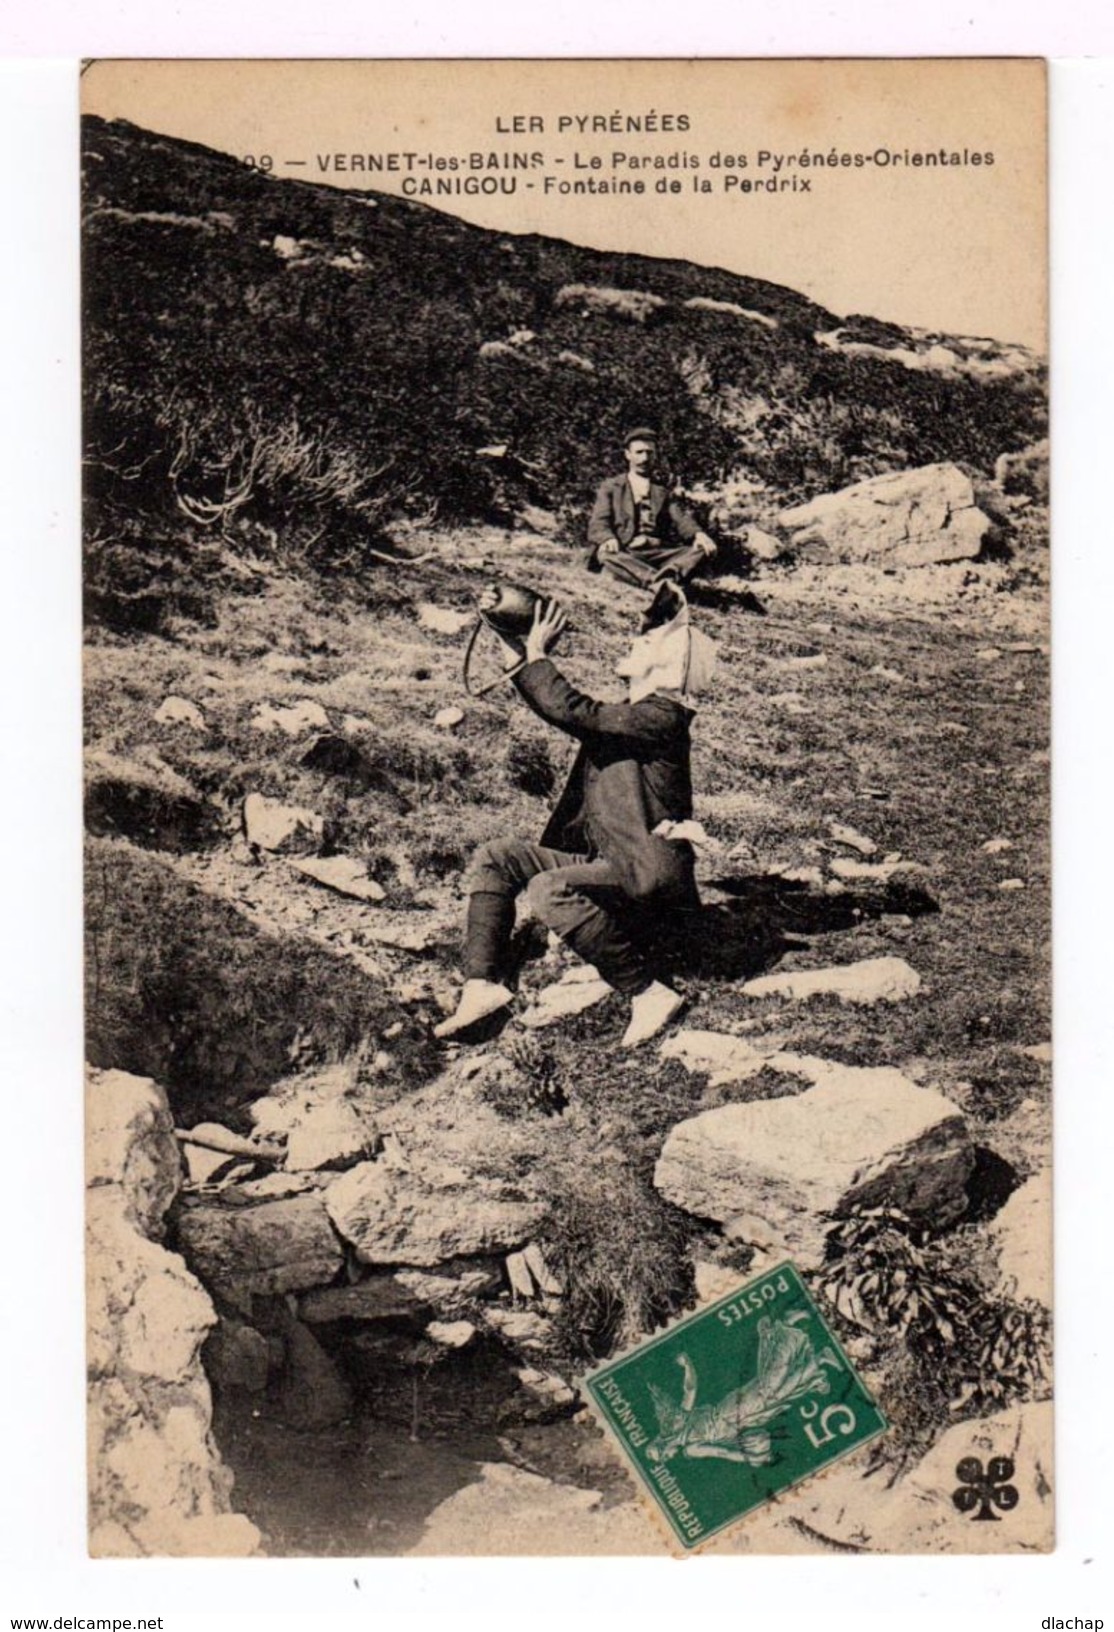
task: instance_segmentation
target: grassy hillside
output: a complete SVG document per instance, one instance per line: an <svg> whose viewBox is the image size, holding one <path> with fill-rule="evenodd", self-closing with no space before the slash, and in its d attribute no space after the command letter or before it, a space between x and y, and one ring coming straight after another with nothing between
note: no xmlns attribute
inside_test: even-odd
<svg viewBox="0 0 1114 1632"><path fill-rule="evenodd" d="M854 477L948 457L981 474L1044 429L1043 374L1036 360L987 342L947 340L824 312L791 291L716 271L486 232L405 201L266 180L224 156L93 120L86 129L87 668L89 1048L94 1062L155 1075L182 1121L214 1116L246 1131L252 1103L298 1074L342 1064L370 1115L429 1086L483 1096L508 1126L530 1122L546 1158L514 1175L547 1201L546 1248L570 1282L559 1334L571 1370L691 1298L694 1256L744 1271L749 1253L666 1205L650 1181L665 1136L680 1119L725 1099L784 1091L765 1079L715 1088L654 1048L619 1054L625 1007L617 997L551 1030L528 1031L519 1013L569 962L553 950L525 964L515 1018L487 1042L444 1048L430 1034L456 994L462 870L474 846L505 833L538 834L572 751L504 688L477 702L463 695L459 670L467 615L492 576L546 585L572 614L560 665L593 695L619 696L612 666L636 626L639 596L582 570L577 514L629 417L658 419L690 485L735 494L752 520ZM990 1226L1006 1195L1048 1158L1047 511L1039 501L1013 508L1010 557L922 569L766 564L747 582L726 572L697 614L721 647L721 671L694 730L695 811L721 849L701 859L702 932L671 955L693 1026L847 1063L895 1067L956 1102L980 1151L966 1218L944 1237L885 1247L928 1311L903 1328L883 1309L855 1353L896 1425L885 1455L915 1457L949 1422L1043 1390L1044 1332L1010 1339L1016 1372L986 1349L988 1330L1030 1318L996 1287ZM242 838L243 799L252 792L305 807L322 819L321 850L362 861L385 894L375 906L330 892ZM797 1004L741 994L747 976L886 955L905 957L923 980L915 999L853 1010L828 996ZM832 822L850 823L903 869L889 883L844 881ZM851 1243L832 1272L864 1279L877 1244ZM939 1346L949 1297L970 1318L961 1342ZM284 732L273 712L308 707L311 724ZM352 1507L342 1468L331 1470L339 1506ZM397 1393L409 1423L411 1379Z"/></svg>
<svg viewBox="0 0 1114 1632"><path fill-rule="evenodd" d="M557 240L487 231L408 200L265 178L229 157L128 126L85 120L85 392L90 612L120 627L157 627L167 615L212 616L214 590L237 572L229 554L356 570L400 516L454 522L504 520L530 504L556 515L559 536L574 543L595 481L614 466L621 427L648 418L665 433L677 473L707 493L743 481L751 519L863 476L947 458L988 473L998 455L1043 432L1043 378L1035 360L985 342L959 343L956 368L911 366L936 339L858 318L842 320L788 289L706 267L584 249Z"/></svg>

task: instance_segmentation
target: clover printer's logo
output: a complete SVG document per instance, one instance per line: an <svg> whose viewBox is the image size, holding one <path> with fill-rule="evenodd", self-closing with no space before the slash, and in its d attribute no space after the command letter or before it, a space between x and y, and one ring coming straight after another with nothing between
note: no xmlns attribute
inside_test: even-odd
<svg viewBox="0 0 1114 1632"><path fill-rule="evenodd" d="M970 1514L977 1520L998 1520L994 1506L1006 1512L1016 1507L1020 1498L1016 1487L1009 1481L1014 1477L1015 1467L1012 1458L1002 1456L990 1458L985 1471L980 1458L969 1456L959 1461L955 1474L961 1485L953 1492L953 1503L961 1513Z"/></svg>

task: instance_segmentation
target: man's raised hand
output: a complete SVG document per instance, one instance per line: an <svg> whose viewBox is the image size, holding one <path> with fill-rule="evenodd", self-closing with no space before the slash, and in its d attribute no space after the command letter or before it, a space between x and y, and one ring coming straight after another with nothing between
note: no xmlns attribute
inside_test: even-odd
<svg viewBox="0 0 1114 1632"><path fill-rule="evenodd" d="M556 600L538 604L535 608L533 624L526 638L525 647L526 660L531 662L545 657L567 626L567 616Z"/></svg>

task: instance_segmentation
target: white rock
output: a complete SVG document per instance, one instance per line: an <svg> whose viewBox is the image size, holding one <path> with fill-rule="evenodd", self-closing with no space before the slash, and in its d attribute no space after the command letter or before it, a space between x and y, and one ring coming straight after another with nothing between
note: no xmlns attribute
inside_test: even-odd
<svg viewBox="0 0 1114 1632"><path fill-rule="evenodd" d="M475 1300L499 1291L501 1278L497 1260L492 1260L489 1268L465 1268L454 1274L445 1273L433 1274L413 1269L399 1269L394 1276L395 1281L420 1302L435 1307L444 1315L456 1317L470 1308Z"/></svg>
<svg viewBox="0 0 1114 1632"><path fill-rule="evenodd" d="M976 505L973 483L955 464L941 463L871 478L781 512L776 519L777 527L789 535L789 548L796 552L807 546L819 546L839 560L914 567L978 556L991 521Z"/></svg>
<svg viewBox="0 0 1114 1632"><path fill-rule="evenodd" d="M532 1241L523 1251L524 1258L539 1292L545 1296L560 1296L563 1291L562 1285L550 1265L540 1244Z"/></svg>
<svg viewBox="0 0 1114 1632"><path fill-rule="evenodd" d="M246 796L243 807L244 832L249 843L265 850L278 852L315 847L323 837L324 823L321 816L303 807L289 806L254 792Z"/></svg>
<svg viewBox="0 0 1114 1632"><path fill-rule="evenodd" d="M485 1319L502 1337L527 1349L540 1349L546 1347L553 1338L553 1326L551 1321L541 1314L525 1310L509 1310L495 1307L485 1310Z"/></svg>
<svg viewBox="0 0 1114 1632"><path fill-rule="evenodd" d="M675 1033L662 1043L660 1053L663 1059L678 1059L691 1071L708 1072L710 1086L740 1081L756 1074L767 1064L773 1051L769 1046L758 1048L738 1037L718 1032L687 1029Z"/></svg>
<svg viewBox="0 0 1114 1632"><path fill-rule="evenodd" d="M583 978L579 969L568 972L561 980L542 989L529 1009L521 1015L521 1024L532 1029L540 1029L582 1012L606 999L614 989L602 978ZM588 970L589 975L595 975L595 970Z"/></svg>
<svg viewBox="0 0 1114 1632"><path fill-rule="evenodd" d="M815 866L802 866L777 869L777 875L791 882L797 882L818 887L824 884L823 875L820 868Z"/></svg>
<svg viewBox="0 0 1114 1632"><path fill-rule="evenodd" d="M475 622L475 614L444 608L432 603L424 602L417 605L418 621L421 626L434 632L450 636L457 636Z"/></svg>
<svg viewBox="0 0 1114 1632"><path fill-rule="evenodd" d="M747 551L756 559L766 561L773 561L783 553L784 547L779 539L774 534L750 525L742 532L742 542Z"/></svg>
<svg viewBox="0 0 1114 1632"><path fill-rule="evenodd" d="M85 1123L86 1184L90 1187L113 1186L119 1189L127 1215L146 1237L159 1237L167 1210L181 1183L182 1161L165 1092L151 1079L120 1071L99 1071L89 1067L86 1074Z"/></svg>
<svg viewBox="0 0 1114 1632"><path fill-rule="evenodd" d="M898 670L881 664L876 664L867 673L894 684L904 684L905 676Z"/></svg>
<svg viewBox="0 0 1114 1632"><path fill-rule="evenodd" d="M827 655L822 653L809 654L787 657L782 660L785 667L797 670L809 670L818 669L827 665L828 661Z"/></svg>
<svg viewBox="0 0 1114 1632"><path fill-rule="evenodd" d="M1053 1057L1051 1041L1022 1048L1022 1054L1040 1063L1051 1065Z"/></svg>
<svg viewBox="0 0 1114 1632"><path fill-rule="evenodd" d="M425 1328L426 1334L433 1342L450 1349L461 1349L473 1341L477 1333L476 1327L466 1319L456 1321L432 1321Z"/></svg>
<svg viewBox="0 0 1114 1632"><path fill-rule="evenodd" d="M369 902L379 902L386 899L386 892L378 882L368 876L366 864L350 857L340 855L328 857L291 858L290 865L301 874L341 894Z"/></svg>
<svg viewBox="0 0 1114 1632"><path fill-rule="evenodd" d="M1020 890L1025 888L1025 881L1019 878L1011 878L999 882L998 889L1002 891L1013 891Z"/></svg>
<svg viewBox="0 0 1114 1632"><path fill-rule="evenodd" d="M361 1163L333 1182L326 1191L326 1206L336 1230L355 1247L358 1258L365 1263L433 1267L451 1258L497 1252L522 1245L536 1227L544 1211L542 1204L521 1199L521 1191L509 1184L462 1169L399 1171L383 1160Z"/></svg>
<svg viewBox="0 0 1114 1632"><path fill-rule="evenodd" d="M654 1173L654 1184L671 1201L696 1216L726 1221L752 1215L787 1246L797 1263L810 1267L821 1261L830 1222L851 1207L889 1205L942 1226L960 1216L966 1207L965 1185L975 1157L964 1121L955 1104L936 1092L919 1088L897 1070L854 1068L805 1056L773 1055L772 1067L804 1076L813 1084L798 1095L722 1106L680 1123L668 1136Z"/></svg>
<svg viewBox="0 0 1114 1632"><path fill-rule="evenodd" d="M862 855L868 857L876 853L878 847L874 841L847 824L834 821L828 823L828 832L835 841L855 850Z"/></svg>
<svg viewBox="0 0 1114 1632"><path fill-rule="evenodd" d="M746 1278L737 1271L707 1260L697 1259L693 1264L695 1287L698 1299L702 1302L714 1302L738 1289Z"/></svg>
<svg viewBox="0 0 1114 1632"><path fill-rule="evenodd" d="M990 1223L989 1232L998 1254L1000 1285L1003 1292L1020 1300L1031 1298L1050 1309L1052 1304L1052 1171L1046 1167L1030 1178L1013 1193Z"/></svg>
<svg viewBox="0 0 1114 1632"><path fill-rule="evenodd" d="M1014 848L1013 841L1003 837L995 837L985 842L981 847L984 853L992 855L1006 852Z"/></svg>
<svg viewBox="0 0 1114 1632"><path fill-rule="evenodd" d="M979 661L986 662L993 662L999 659L1002 655L1001 649L994 647L980 648L976 654Z"/></svg>
<svg viewBox="0 0 1114 1632"><path fill-rule="evenodd" d="M534 1241L522 1250L508 1255L505 1261L506 1274L514 1296L527 1301L537 1295L546 1296L559 1296L563 1288L553 1273L540 1246Z"/></svg>
<svg viewBox="0 0 1114 1632"><path fill-rule="evenodd" d="M531 1300L535 1291L533 1278L523 1252L519 1251L508 1255L505 1260L505 1267L512 1294L516 1299Z"/></svg>
<svg viewBox="0 0 1114 1632"><path fill-rule="evenodd" d="M245 1555L259 1551L260 1534L248 1520L229 1512L231 1479L209 1434L213 1402L199 1352L217 1317L207 1293L177 1256L148 1238L147 1231L161 1232L164 1212L178 1185L180 1163L165 1094L152 1082L120 1072L90 1072L88 1092L86 1218L89 1526L93 1556L189 1556L193 1551Z"/></svg>
<svg viewBox="0 0 1114 1632"><path fill-rule="evenodd" d="M900 1001L914 996L920 989L921 977L903 958L879 957L845 965L816 970L787 972L754 979L744 984L742 990L745 995L756 998L774 996L798 1000L818 995L834 995L844 1002L863 1004Z"/></svg>
<svg viewBox="0 0 1114 1632"><path fill-rule="evenodd" d="M576 1390L556 1373L542 1371L532 1367L524 1367L517 1370L515 1374L524 1388L544 1404L562 1406L572 1404L577 1397Z"/></svg>
<svg viewBox="0 0 1114 1632"><path fill-rule="evenodd" d="M450 706L438 710L433 719L434 726L440 729L450 730L462 723L465 717L464 710L456 706Z"/></svg>
<svg viewBox="0 0 1114 1632"><path fill-rule="evenodd" d="M210 1148L204 1145L186 1142L182 1148L190 1182L195 1185L205 1184L219 1170L238 1160L234 1154ZM190 1131L199 1138L210 1136L219 1139L228 1138L232 1131L217 1123L202 1123L194 1125Z"/></svg>
<svg viewBox="0 0 1114 1632"><path fill-rule="evenodd" d="M305 699L285 708L264 704L252 717L250 723L253 728L262 732L280 731L291 737L299 736L308 731L329 728L329 718L324 708L316 701Z"/></svg>
<svg viewBox="0 0 1114 1632"><path fill-rule="evenodd" d="M911 870L912 864L896 861L884 861L880 863L857 862L848 858L834 858L831 863L831 871L841 879L888 883L897 872Z"/></svg>
<svg viewBox="0 0 1114 1632"><path fill-rule="evenodd" d="M375 1143L375 1130L368 1126L348 1101L338 1098L316 1105L309 1109L289 1134L285 1162L288 1171L297 1172L349 1166L367 1156Z"/></svg>
<svg viewBox="0 0 1114 1632"><path fill-rule="evenodd" d="M396 914L393 918L368 923L362 926L362 933L369 939L387 946L414 953L429 951L440 940L447 942L452 939L455 928L433 913L416 913Z"/></svg>
<svg viewBox="0 0 1114 1632"><path fill-rule="evenodd" d="M179 696L173 695L166 697L154 715L155 722L165 724L183 724L202 732L206 726L205 718L200 708L192 702Z"/></svg>

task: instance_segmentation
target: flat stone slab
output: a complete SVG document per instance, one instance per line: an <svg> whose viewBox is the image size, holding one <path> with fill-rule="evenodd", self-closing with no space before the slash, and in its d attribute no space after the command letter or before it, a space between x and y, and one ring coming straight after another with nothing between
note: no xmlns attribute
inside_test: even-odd
<svg viewBox="0 0 1114 1632"><path fill-rule="evenodd" d="M399 1284L393 1276L384 1275L351 1285L319 1288L306 1293L299 1300L298 1317L311 1325L341 1320L373 1321L378 1320L392 1320L413 1316L421 1306L421 1301Z"/></svg>
<svg viewBox="0 0 1114 1632"><path fill-rule="evenodd" d="M831 836L836 842L854 850L864 857L869 857L875 854L878 847L875 841L847 824L834 821L829 823L828 830Z"/></svg>
<svg viewBox="0 0 1114 1632"><path fill-rule="evenodd" d="M920 1088L897 1070L855 1068L806 1056L775 1054L767 1062L782 1073L799 1075L810 1085L797 1095L722 1106L682 1122L670 1132L655 1169L654 1183L662 1195L691 1214L728 1224L751 1220L750 1236L776 1240L800 1266L820 1263L831 1222L855 1207L890 1206L942 1226L960 1217L966 1206L965 1185L974 1163L974 1152L963 1116L951 1101L933 1090Z"/></svg>
<svg viewBox="0 0 1114 1632"><path fill-rule="evenodd" d="M301 874L338 893L368 902L376 903L386 899L386 892L378 882L368 876L366 865L353 858L342 856L291 858L290 865Z"/></svg>
<svg viewBox="0 0 1114 1632"><path fill-rule="evenodd" d="M895 957L882 957L816 970L786 972L750 980L741 989L746 996L758 998L774 996L798 1000L820 995L834 995L842 1001L866 1005L881 1001L894 1002L912 997L920 990L921 977L905 960Z"/></svg>
<svg viewBox="0 0 1114 1632"><path fill-rule="evenodd" d="M330 1224L320 1191L314 1191L246 1206L225 1205L215 1202L183 1207L178 1216L178 1238L188 1264L206 1284L237 1294L281 1294L330 1283L343 1263L343 1246Z"/></svg>
<svg viewBox="0 0 1114 1632"><path fill-rule="evenodd" d="M401 1170L382 1159L357 1165L335 1181L325 1193L328 1213L339 1233L351 1243L362 1263L433 1267L449 1259L514 1249L527 1243L542 1218L545 1206L527 1199L512 1185L465 1169L442 1166L428 1172Z"/></svg>
<svg viewBox="0 0 1114 1632"><path fill-rule="evenodd" d="M895 875L918 870L915 864L901 860L892 862L885 861L876 863L859 862L849 858L837 857L831 861L831 872L837 877L846 881L854 881L888 883Z"/></svg>
<svg viewBox="0 0 1114 1632"><path fill-rule="evenodd" d="M568 972L562 979L543 988L538 994L530 1008L521 1015L521 1024L532 1029L543 1028L585 1011L606 999L614 989L598 976L593 969L578 968Z"/></svg>
<svg viewBox="0 0 1114 1632"><path fill-rule="evenodd" d="M418 605L418 622L421 627L444 635L457 636L476 621L475 614L442 607L433 603L423 602Z"/></svg>
<svg viewBox="0 0 1114 1632"><path fill-rule="evenodd" d="M662 1044L659 1052L663 1059L678 1059L691 1071L708 1072L710 1086L740 1081L759 1072L771 1058L772 1051L768 1041L765 1047L759 1049L744 1039L725 1033L692 1029L685 1029L670 1036Z"/></svg>

